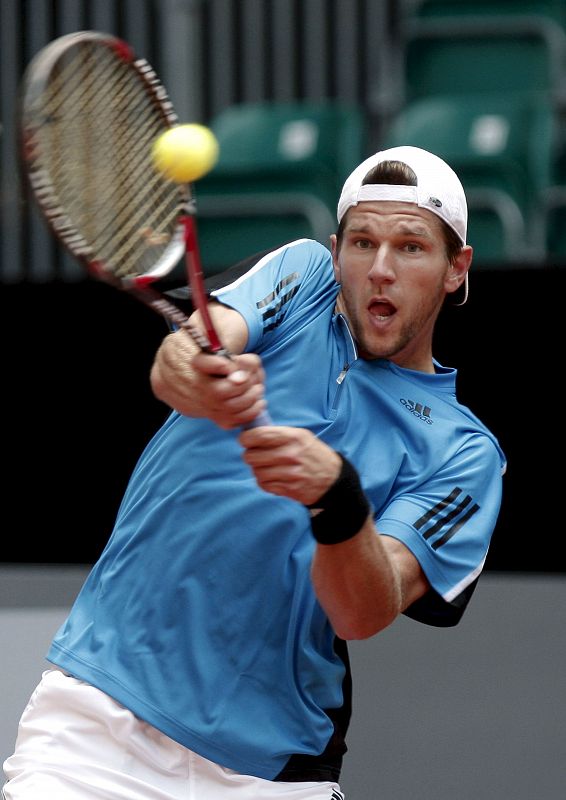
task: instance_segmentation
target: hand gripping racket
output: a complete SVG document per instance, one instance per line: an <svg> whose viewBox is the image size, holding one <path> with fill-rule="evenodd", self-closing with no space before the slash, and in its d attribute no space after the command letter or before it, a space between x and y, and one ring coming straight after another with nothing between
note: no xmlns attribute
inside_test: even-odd
<svg viewBox="0 0 566 800"><path fill-rule="evenodd" d="M20 101L21 159L32 193L53 234L88 271L91 276L127 292L189 334L202 351L228 357L209 315L195 224L196 206L190 185L171 182L153 167L151 148L158 135L178 122L166 91L148 62L136 56L129 44L105 32L83 31L59 37L44 48L31 60L24 75ZM195 327L181 310L151 285L169 273L184 255L194 307L199 310L205 334ZM271 423L268 414L262 414L247 427Z"/></svg>

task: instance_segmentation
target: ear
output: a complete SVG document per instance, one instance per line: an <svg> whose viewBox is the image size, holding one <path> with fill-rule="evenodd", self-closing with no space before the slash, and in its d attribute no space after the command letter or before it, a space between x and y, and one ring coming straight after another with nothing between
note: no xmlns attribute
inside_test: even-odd
<svg viewBox="0 0 566 800"><path fill-rule="evenodd" d="M339 284L341 283L341 272L339 262L339 251L337 242L337 238L336 234L332 234L330 237L331 250L334 274L336 282Z"/></svg>
<svg viewBox="0 0 566 800"><path fill-rule="evenodd" d="M451 265L446 274L445 285L445 289L448 294L454 293L461 286L465 279L472 262L473 252L473 248L469 245L464 246Z"/></svg>

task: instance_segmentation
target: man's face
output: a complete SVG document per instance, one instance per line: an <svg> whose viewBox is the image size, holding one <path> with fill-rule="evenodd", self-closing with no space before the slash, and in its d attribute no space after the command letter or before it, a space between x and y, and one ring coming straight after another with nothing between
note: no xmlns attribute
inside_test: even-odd
<svg viewBox="0 0 566 800"><path fill-rule="evenodd" d="M441 221L435 214L410 203L372 201L363 202L348 210L340 249L333 236L332 245L335 275L342 288L338 305L348 319L359 349L360 356L367 359L386 358L403 367L432 372L432 337L435 322L447 292L456 290L469 265L472 249L465 248L460 265L450 266Z"/></svg>

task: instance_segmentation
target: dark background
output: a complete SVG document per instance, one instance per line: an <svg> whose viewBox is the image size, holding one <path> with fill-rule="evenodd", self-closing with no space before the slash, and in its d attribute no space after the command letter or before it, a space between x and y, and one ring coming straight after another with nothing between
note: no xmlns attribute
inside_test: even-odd
<svg viewBox="0 0 566 800"><path fill-rule="evenodd" d="M167 408L152 397L148 377L153 354L167 329L162 319L123 293L90 281L77 284L20 284L3 287L0 297L3 393L4 491L5 517L2 551L3 562L92 563L104 546L130 472L147 440L166 417ZM468 305L443 310L437 330L436 355L441 362L459 368L458 395L497 435L510 463L504 483L504 502L486 566L489 570L566 572L566 561L560 542L563 528L559 516L562 477L563 414L558 385L563 327L566 268L472 269Z"/></svg>

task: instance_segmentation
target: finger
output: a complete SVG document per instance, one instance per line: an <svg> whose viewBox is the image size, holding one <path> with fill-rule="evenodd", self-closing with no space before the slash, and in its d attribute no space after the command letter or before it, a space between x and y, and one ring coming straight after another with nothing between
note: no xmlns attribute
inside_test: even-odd
<svg viewBox="0 0 566 800"><path fill-rule="evenodd" d="M249 373L243 370L238 369L227 376L229 381L236 385L240 385L248 381L250 377Z"/></svg>
<svg viewBox="0 0 566 800"><path fill-rule="evenodd" d="M239 428L255 420L267 407L267 402L262 398L257 401L240 412L230 411L228 414L225 407L214 413L213 418L217 425L222 428L228 430Z"/></svg>
<svg viewBox="0 0 566 800"><path fill-rule="evenodd" d="M238 369L234 362L230 359L218 355L214 355L198 352L192 359L192 365L194 369L204 374L212 376L226 376Z"/></svg>
<svg viewBox="0 0 566 800"><path fill-rule="evenodd" d="M223 386L218 386L216 394L218 398L228 413L239 414L246 411L259 402L264 402L264 388L260 383L245 387L234 385L228 378L222 381Z"/></svg>
<svg viewBox="0 0 566 800"><path fill-rule="evenodd" d="M278 426L263 426L242 432L239 438L240 442L245 449L251 451L258 449L280 447L297 441L297 429L285 426Z"/></svg>

